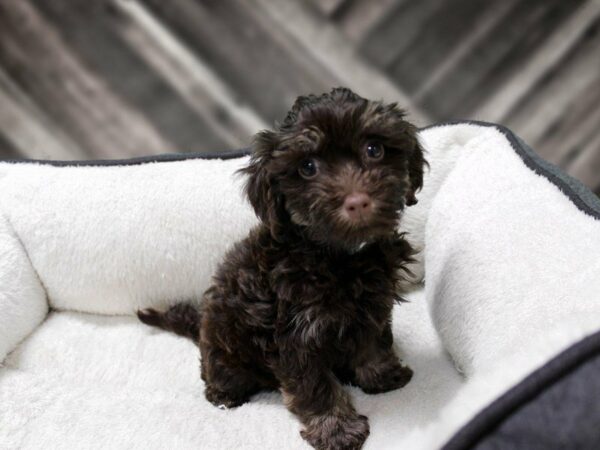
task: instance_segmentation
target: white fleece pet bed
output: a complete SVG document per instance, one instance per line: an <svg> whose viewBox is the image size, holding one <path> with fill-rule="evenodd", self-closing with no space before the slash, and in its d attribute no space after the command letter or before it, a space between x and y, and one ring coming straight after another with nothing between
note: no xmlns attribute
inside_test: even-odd
<svg viewBox="0 0 600 450"><path fill-rule="evenodd" d="M279 393L262 393L237 409L221 411L204 400L196 347L188 340L143 325L132 315L139 307L164 307L170 302L200 296L227 247L245 235L257 220L241 195L241 179L233 175L248 159L236 153L207 159L192 155L173 155L129 161L77 163L0 162L0 362L0 448L281 449L309 448L299 435L300 423L285 409ZM474 448L472 423L481 424L481 410L536 370L543 375L551 358L600 330L600 207L594 195L539 159L507 129L489 124L467 122L428 127L419 134L430 164L418 205L408 209L402 225L415 245L425 250L416 272L426 279L425 288L417 288L394 312L394 333L399 352L416 374L403 390L371 396L349 386L357 411L370 417L371 433L365 449L403 448L412 450L438 448L452 439L447 448Z"/></svg>

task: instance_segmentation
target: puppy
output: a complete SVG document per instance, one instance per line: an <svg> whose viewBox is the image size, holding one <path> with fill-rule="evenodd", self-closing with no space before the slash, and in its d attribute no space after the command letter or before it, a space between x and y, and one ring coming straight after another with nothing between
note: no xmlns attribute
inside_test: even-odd
<svg viewBox="0 0 600 450"><path fill-rule="evenodd" d="M414 251L396 228L404 208L416 202L415 193L421 188L425 161L414 126L404 120L404 112L395 105L369 101L342 87L325 94L299 97L281 125L274 131L262 131L256 136L249 165L241 171L248 177L245 192L261 222L225 256L198 308L188 303L179 303L164 313L151 309L138 312L141 321L190 337L198 343L201 354L201 376L205 383L205 397L217 407L238 407L261 389L279 389L289 410L305 425L300 435L317 449L359 449L369 434L368 418L357 413L341 383L353 383L367 393L381 393L402 387L411 379L412 371L401 363L392 346L391 315L394 302L399 301L399 282Z"/></svg>

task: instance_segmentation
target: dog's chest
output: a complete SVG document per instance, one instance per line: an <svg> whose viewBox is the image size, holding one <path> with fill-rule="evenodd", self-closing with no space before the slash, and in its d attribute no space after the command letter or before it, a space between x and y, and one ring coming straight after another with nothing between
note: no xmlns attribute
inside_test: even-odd
<svg viewBox="0 0 600 450"><path fill-rule="evenodd" d="M354 255L346 259L340 258L333 259L289 260L282 263L285 268L278 277L276 291L285 305L285 321L307 339L343 339L348 336L362 335L377 331L389 318L394 298L394 275L387 271L383 261L375 259L361 259L359 255Z"/></svg>

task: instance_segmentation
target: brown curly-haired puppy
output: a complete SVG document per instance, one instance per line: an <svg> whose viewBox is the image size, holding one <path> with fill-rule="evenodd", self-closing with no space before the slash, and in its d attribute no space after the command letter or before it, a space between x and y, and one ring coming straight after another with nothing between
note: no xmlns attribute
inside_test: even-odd
<svg viewBox="0 0 600 450"><path fill-rule="evenodd" d="M274 131L262 131L255 139L250 163L242 172L248 176L246 193L261 222L248 237L234 246L216 272L212 286L205 292L199 311L189 303L180 303L164 313L149 309L137 313L143 322L189 336L198 341L201 353L201 372L207 400L220 407L235 407L248 401L250 396L263 389L280 389L287 407L304 423L303 438L318 449L359 449L369 434L368 418L357 413L341 383L353 383L368 393L379 393L402 387L411 379L412 371L401 363L392 346L391 315L403 269L413 253L411 247L396 230L403 208L416 202L414 193L421 187L425 160L413 125L404 120L404 112L395 105L369 101L342 87L328 94L299 97L281 125Z"/></svg>

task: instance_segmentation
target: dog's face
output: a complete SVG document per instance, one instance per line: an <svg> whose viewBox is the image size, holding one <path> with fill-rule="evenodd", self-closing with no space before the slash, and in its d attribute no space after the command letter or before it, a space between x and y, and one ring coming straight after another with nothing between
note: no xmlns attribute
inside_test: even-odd
<svg viewBox="0 0 600 450"><path fill-rule="evenodd" d="M416 203L415 192L422 187L424 156L416 135L416 128L403 119L405 113L395 105L365 100L347 89L339 88L326 95L299 97L284 121L275 131L263 131L256 136L250 165L242 171L249 175L246 192L257 214L277 239L289 227L294 227L311 240L323 245L329 245L350 250L395 232L403 207Z"/></svg>

